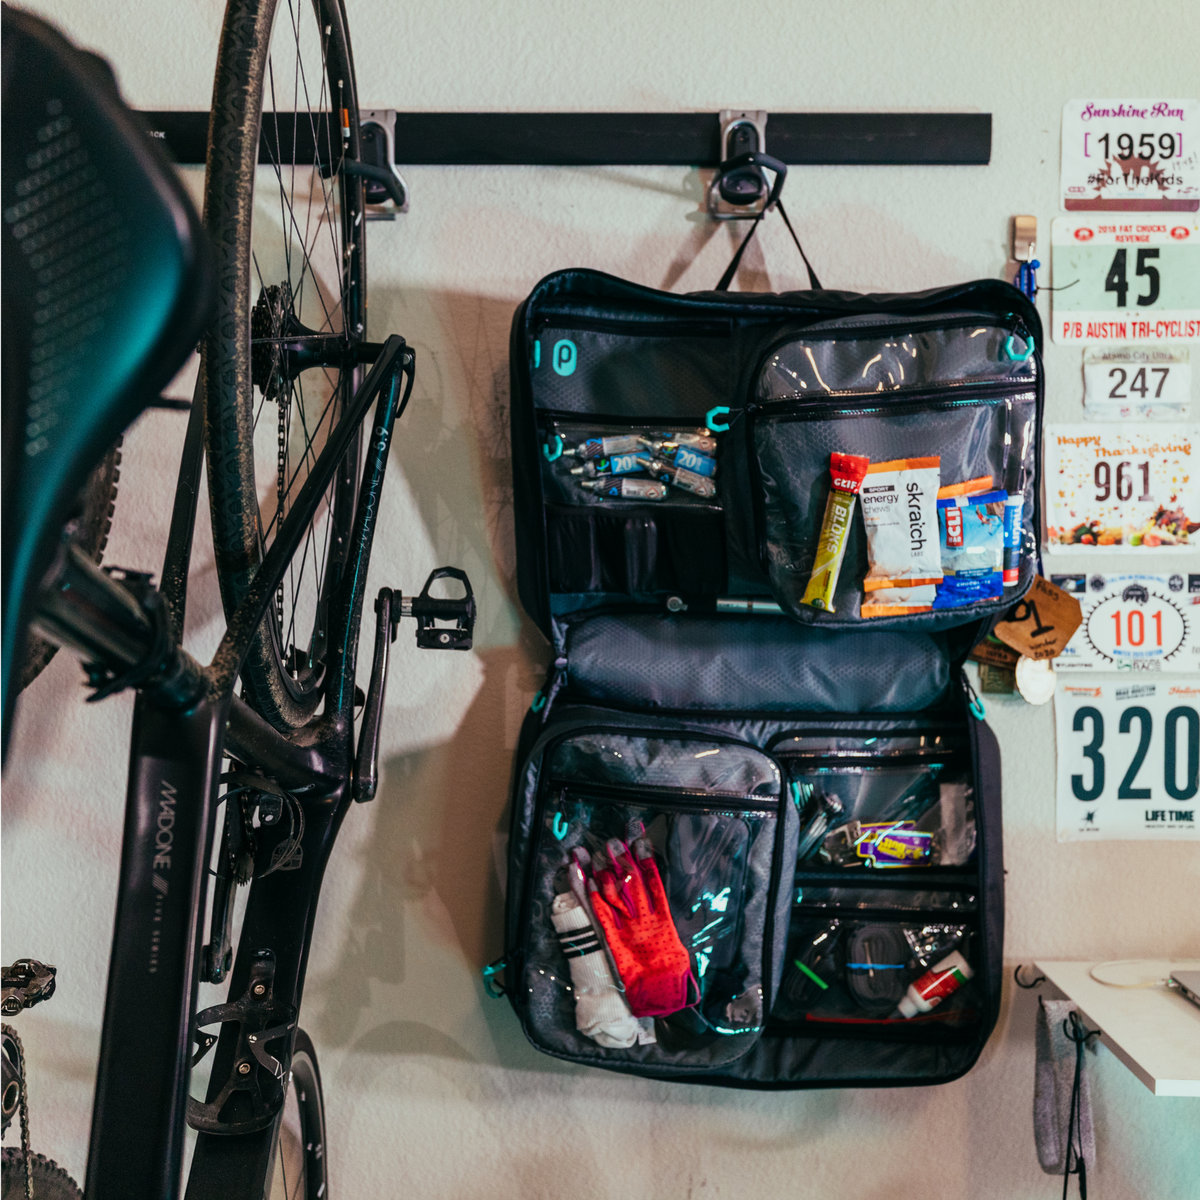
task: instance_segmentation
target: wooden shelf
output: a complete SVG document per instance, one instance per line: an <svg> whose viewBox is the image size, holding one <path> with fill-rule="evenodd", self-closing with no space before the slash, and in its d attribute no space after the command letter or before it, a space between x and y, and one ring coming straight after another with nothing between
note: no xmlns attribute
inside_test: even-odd
<svg viewBox="0 0 1200 1200"><path fill-rule="evenodd" d="M1164 987L1126 988L1107 986L1091 978L1089 971L1099 963L1088 961L1038 961L1034 965L1042 974L1080 1008L1089 1025L1101 1028L1103 1042L1155 1095L1200 1097L1200 1009L1176 990ZM1117 979L1132 972L1132 978L1166 978L1176 966L1194 967L1194 962L1175 963L1165 960L1148 960L1139 966L1109 967L1100 974Z"/></svg>

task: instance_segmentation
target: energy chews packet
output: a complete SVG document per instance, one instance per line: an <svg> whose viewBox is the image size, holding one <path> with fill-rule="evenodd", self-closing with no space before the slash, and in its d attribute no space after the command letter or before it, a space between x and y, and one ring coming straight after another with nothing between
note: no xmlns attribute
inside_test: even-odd
<svg viewBox="0 0 1200 1200"><path fill-rule="evenodd" d="M1007 492L1001 489L973 495L939 499L937 503L944 579L938 586L934 609L957 607L1001 597L1003 593L1004 529Z"/></svg>
<svg viewBox="0 0 1200 1200"><path fill-rule="evenodd" d="M820 532L813 570L801 603L829 612L834 611L833 598L847 542L855 501L870 462L868 457L833 452L830 463L831 487Z"/></svg>
<svg viewBox="0 0 1200 1200"><path fill-rule="evenodd" d="M873 463L868 467L860 493L871 568L863 582L865 596L861 612L862 617L901 615L931 608L934 596L934 586L943 579L936 510L940 476L940 456L932 456Z"/></svg>

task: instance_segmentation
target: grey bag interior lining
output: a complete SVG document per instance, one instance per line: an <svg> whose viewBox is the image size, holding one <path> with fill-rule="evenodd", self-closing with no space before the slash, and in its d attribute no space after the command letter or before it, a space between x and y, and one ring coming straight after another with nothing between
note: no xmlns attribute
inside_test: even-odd
<svg viewBox="0 0 1200 1200"><path fill-rule="evenodd" d="M818 712L905 712L932 707L945 700L950 686L949 651L941 634L865 630L847 634L799 625L785 617L759 616L688 617L667 615L594 616L566 626L565 649L573 692L592 701L646 705L668 709Z"/></svg>

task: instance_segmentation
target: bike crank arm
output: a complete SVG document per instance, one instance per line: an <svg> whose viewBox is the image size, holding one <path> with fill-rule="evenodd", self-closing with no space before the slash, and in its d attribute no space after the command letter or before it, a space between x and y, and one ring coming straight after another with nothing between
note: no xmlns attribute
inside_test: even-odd
<svg viewBox="0 0 1200 1200"><path fill-rule="evenodd" d="M380 589L376 602L376 633L371 678L361 720L361 728L352 789L354 799L359 803L373 800L378 786L378 757L390 656L390 645L397 636L399 621L406 616L417 619L416 641L420 649L470 650L477 611L468 576L460 569L445 567L432 572L419 596L407 598L389 588ZM455 599L434 598L430 594L431 585L440 578L453 578L464 584L465 596Z"/></svg>

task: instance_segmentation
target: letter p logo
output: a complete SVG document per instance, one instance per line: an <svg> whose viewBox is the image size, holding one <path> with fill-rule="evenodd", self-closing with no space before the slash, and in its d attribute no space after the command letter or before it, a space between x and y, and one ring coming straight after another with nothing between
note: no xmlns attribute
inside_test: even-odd
<svg viewBox="0 0 1200 1200"><path fill-rule="evenodd" d="M569 376L575 371L577 363L577 349L574 343L568 339L562 339L555 343L552 355L552 363L554 371L561 376Z"/></svg>

